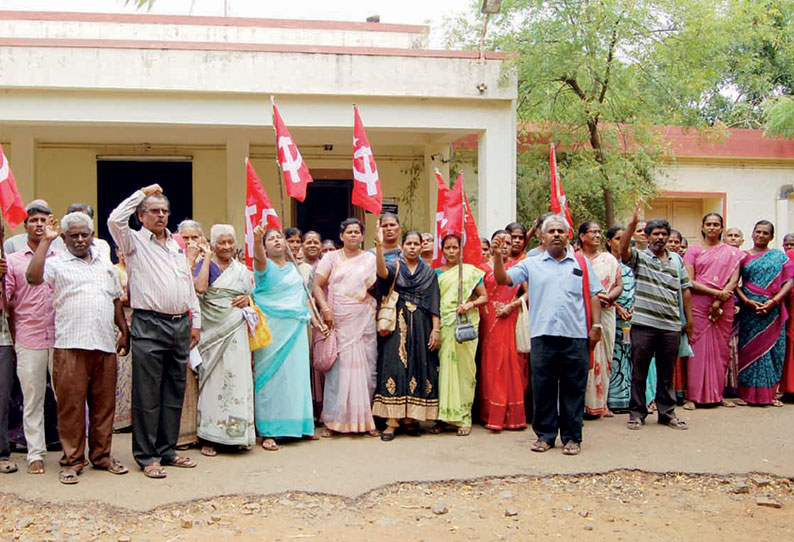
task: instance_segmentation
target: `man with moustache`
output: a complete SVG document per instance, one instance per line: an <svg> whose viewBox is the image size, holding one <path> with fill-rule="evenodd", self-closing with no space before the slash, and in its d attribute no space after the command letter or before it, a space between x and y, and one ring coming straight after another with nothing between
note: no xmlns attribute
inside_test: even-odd
<svg viewBox="0 0 794 542"><path fill-rule="evenodd" d="M52 374L57 400L59 434L63 450L59 480L65 484L76 484L85 465L86 423L85 408L87 404L90 425L88 434L90 462L95 469L105 470L113 474L125 474L129 470L111 456L111 449L116 387L116 350L123 354L129 346L129 335L121 303L122 294L114 271L93 243L93 222L87 214L77 211L65 215L61 222L61 238L67 250L48 260L49 247L59 236L54 218L50 215L45 233L26 271L27 282L32 285L47 284L52 291L55 316L55 348ZM121 331L117 338L116 327Z"/></svg>
<svg viewBox="0 0 794 542"><path fill-rule="evenodd" d="M541 229L546 250L534 257L525 258L506 271L501 258L493 258L494 276L497 283L510 286L529 280L529 297L533 305L530 313L532 384L534 402L532 426L538 438L531 449L536 452L544 452L554 447L558 432L564 445L563 454L576 456L581 450L584 402L589 362L589 352L601 339L600 302L597 295L603 288L586 258L578 259L568 244L568 225L564 217L552 215L543 222ZM591 307L591 327L587 329L583 263L587 267L589 303ZM505 241L498 235L492 242L492 251L497 254Z"/></svg>
<svg viewBox="0 0 794 542"><path fill-rule="evenodd" d="M131 327L133 367L133 456L148 478L165 478L164 466L191 468L197 466L194 460L176 454L175 448L179 434L180 419L184 395L189 351L200 342L201 315L188 263L184 253L166 228L171 206L159 185L154 184L137 191L125 200L109 215L108 224L111 235L124 256L129 276L129 297L134 310ZM142 225L140 231L129 228L129 218L134 212Z"/></svg>
<svg viewBox="0 0 794 542"><path fill-rule="evenodd" d="M619 247L621 260L633 270L636 284L635 303L631 329L632 359L633 364L628 428L636 431L644 425L648 412L645 396L647 375L651 361L655 356L658 382L655 401L658 413L658 423L680 430L688 429L688 425L675 415L676 398L673 385L673 376L682 333L680 306L684 309L687 323L682 329L691 338L693 328L692 305L690 291L692 285L680 256L667 250L666 245L671 229L667 220L655 219L647 222L643 231L648 243L646 250L630 246L630 237L623 235ZM631 221L627 226L627 231L637 231L642 203L638 201Z"/></svg>

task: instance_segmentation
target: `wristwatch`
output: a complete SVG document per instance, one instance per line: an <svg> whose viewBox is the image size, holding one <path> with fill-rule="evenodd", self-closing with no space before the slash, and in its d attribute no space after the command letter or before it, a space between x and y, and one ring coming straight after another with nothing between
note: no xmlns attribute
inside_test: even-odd
<svg viewBox="0 0 794 542"><path fill-rule="evenodd" d="M596 329L603 329L603 327L601 323L596 323L591 326L591 329L595 328Z"/></svg>

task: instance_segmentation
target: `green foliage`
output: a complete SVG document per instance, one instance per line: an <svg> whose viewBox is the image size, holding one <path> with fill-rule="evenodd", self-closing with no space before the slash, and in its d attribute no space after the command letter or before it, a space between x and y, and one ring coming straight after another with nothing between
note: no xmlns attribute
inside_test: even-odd
<svg viewBox="0 0 794 542"><path fill-rule="evenodd" d="M139 9L145 6L147 7L147 10L151 8L155 1L156 0L125 0L125 4L128 5L132 4L138 9Z"/></svg>
<svg viewBox="0 0 794 542"><path fill-rule="evenodd" d="M487 47L519 53L508 69L516 71L518 83L517 113L522 132L518 141L531 141L527 150L518 154L518 215L526 222L548 209L549 186L548 145L552 141L558 145L559 168L574 219L596 218L609 225L632 207L634 199L652 194L665 162L674 159L663 138L663 125L676 125L719 134L730 121L763 116L763 103L772 93L785 94L793 74L788 36L793 0L557 0L505 0L500 14L491 20ZM447 34L448 44L459 47L477 48L483 21L473 7L471 13L457 20ZM783 100L777 108L767 107L766 116L781 126L791 104Z"/></svg>

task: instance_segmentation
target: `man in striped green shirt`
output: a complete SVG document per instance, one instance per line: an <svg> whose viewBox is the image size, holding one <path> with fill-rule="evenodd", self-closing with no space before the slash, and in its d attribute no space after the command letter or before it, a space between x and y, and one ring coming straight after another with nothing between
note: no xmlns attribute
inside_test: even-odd
<svg viewBox="0 0 794 542"><path fill-rule="evenodd" d="M649 242L647 249L630 248L630 236L624 234L620 246L621 260L632 269L635 275L636 291L631 333L632 355L633 364L628 429L641 429L648 414L645 396L647 375L651 361L655 356L658 383L655 399L658 411L658 422L676 429L688 429L687 423L675 416L676 400L673 385L673 375L683 330L691 339L692 329L692 308L690 290L692 284L679 255L667 251L666 244L670 231L670 226L667 220L649 220L644 229ZM625 231L634 231L638 221L642 203L638 201L632 220ZM683 326L681 316L682 308L687 323Z"/></svg>

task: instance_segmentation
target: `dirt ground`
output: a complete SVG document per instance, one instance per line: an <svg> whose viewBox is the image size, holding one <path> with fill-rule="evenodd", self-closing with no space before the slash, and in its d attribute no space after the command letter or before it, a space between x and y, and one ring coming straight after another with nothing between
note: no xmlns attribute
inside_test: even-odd
<svg viewBox="0 0 794 542"><path fill-rule="evenodd" d="M290 542L294 541L350 541L387 539L422 542L436 540L487 541L568 538L576 540L697 540L701 542L729 540L788 540L794 520L794 483L791 479L762 475L734 476L655 474L623 470L604 474L537 477L525 476L431 483L398 483L375 489L355 499L308 493L288 493L266 496L229 496L164 506L150 512L137 512L94 503L43 505L8 495L0 496L0 540L84 541L88 540L147 541L215 541L222 540Z"/></svg>

